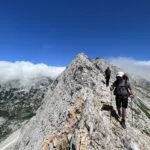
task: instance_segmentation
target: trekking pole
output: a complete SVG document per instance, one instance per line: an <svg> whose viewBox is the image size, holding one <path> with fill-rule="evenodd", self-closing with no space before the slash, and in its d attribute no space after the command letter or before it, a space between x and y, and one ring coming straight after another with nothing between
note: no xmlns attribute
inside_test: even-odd
<svg viewBox="0 0 150 150"><path fill-rule="evenodd" d="M111 90L111 103L110 116L110 122L111 124L111 120L112 110L112 104L113 96L113 92Z"/></svg>
<svg viewBox="0 0 150 150"><path fill-rule="evenodd" d="M133 125L133 99L131 97L131 105L132 117L132 127Z"/></svg>

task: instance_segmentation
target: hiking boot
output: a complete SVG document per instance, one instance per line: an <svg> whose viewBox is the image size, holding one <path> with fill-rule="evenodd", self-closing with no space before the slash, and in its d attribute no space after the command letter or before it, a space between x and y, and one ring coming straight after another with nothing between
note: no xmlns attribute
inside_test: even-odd
<svg viewBox="0 0 150 150"><path fill-rule="evenodd" d="M123 128L126 129L126 127L125 120L123 118L120 123Z"/></svg>

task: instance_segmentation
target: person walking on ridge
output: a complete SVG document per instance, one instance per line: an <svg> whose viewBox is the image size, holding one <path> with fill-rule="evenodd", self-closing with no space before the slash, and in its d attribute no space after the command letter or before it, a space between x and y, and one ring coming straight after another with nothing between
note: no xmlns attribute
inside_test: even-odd
<svg viewBox="0 0 150 150"><path fill-rule="evenodd" d="M106 82L106 86L109 86L109 82L111 74L111 71L109 67L107 67L107 69L105 71L105 76Z"/></svg>
<svg viewBox="0 0 150 150"><path fill-rule="evenodd" d="M121 124L124 127L122 128L126 128L125 120L126 116L126 110L128 106L128 99L129 97L133 98L132 90L129 82L127 79L128 79L127 75L124 74L124 72L118 72L117 77L116 75L116 79L112 85L110 89L112 92L114 89L114 94L116 97L116 105L118 113L118 116L121 117L122 117ZM122 107L122 111L121 109Z"/></svg>

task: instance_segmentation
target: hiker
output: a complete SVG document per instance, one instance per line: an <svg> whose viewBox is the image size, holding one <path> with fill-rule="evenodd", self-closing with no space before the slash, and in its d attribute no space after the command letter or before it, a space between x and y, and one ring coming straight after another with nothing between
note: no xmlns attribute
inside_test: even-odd
<svg viewBox="0 0 150 150"><path fill-rule="evenodd" d="M116 97L116 105L118 113L118 116L121 117L122 117L121 124L125 129L126 127L125 121L126 115L126 110L128 106L128 99L129 97L133 98L132 90L129 82L128 77L125 73L124 75L124 72L118 72L117 76L116 77L116 81L114 81L114 82L110 89L112 92L114 89L114 94ZM121 110L122 107L122 112Z"/></svg>
<svg viewBox="0 0 150 150"><path fill-rule="evenodd" d="M109 67L107 67L107 69L105 71L105 76L106 82L106 86L109 86L109 82L111 74L111 71Z"/></svg>

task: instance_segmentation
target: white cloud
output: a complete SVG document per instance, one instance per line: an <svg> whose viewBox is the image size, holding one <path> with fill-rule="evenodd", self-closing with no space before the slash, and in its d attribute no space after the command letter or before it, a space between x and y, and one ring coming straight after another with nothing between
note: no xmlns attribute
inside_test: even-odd
<svg viewBox="0 0 150 150"><path fill-rule="evenodd" d="M119 57L117 58L110 58L109 60L115 65L125 70L125 71L129 71L128 72L136 74L150 81L150 61L141 60L137 60L130 58Z"/></svg>
<svg viewBox="0 0 150 150"><path fill-rule="evenodd" d="M18 80L23 81L28 81L33 78L41 77L42 76L46 77L55 78L66 68L64 67L58 67L48 66L45 64L34 64L30 62L22 61L11 62L5 61L0 61L0 83L3 83L7 81L14 80L20 79Z"/></svg>

